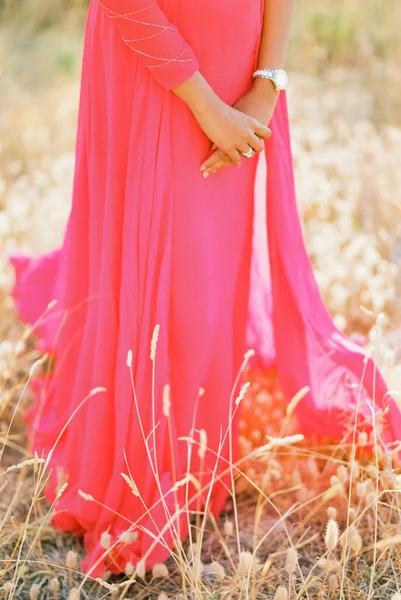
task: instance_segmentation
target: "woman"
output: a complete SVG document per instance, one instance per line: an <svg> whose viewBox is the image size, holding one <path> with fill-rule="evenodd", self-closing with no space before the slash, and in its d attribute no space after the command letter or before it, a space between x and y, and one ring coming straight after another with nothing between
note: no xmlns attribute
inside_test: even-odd
<svg viewBox="0 0 401 600"><path fill-rule="evenodd" d="M381 376L359 347L337 330L321 300L304 245L296 207L285 90L277 90L271 80L253 76L256 70L283 68L291 17L293 0L213 0L90 0L84 48L72 208L62 248L36 259L22 256L12 258L16 271L14 294L20 318L35 325L41 349L55 355L54 370L34 381L36 401L26 413L32 450L47 454L52 469L45 493L50 502L56 500L53 524L84 538L86 554L80 568L96 577L108 569L117 574L144 559L147 569L168 557L176 538L183 539L189 533L185 505L210 508L218 517L228 496L231 483L226 462L237 458L238 415L236 378L250 340L265 365L274 358L281 384L288 400L306 385L309 389L297 406L298 419L305 435L341 439L353 422L356 402L361 426L371 423L371 397L385 413L381 433L385 444L400 439L401 418ZM261 236L267 228L268 248L257 235L253 256L253 217L266 205ZM248 317L252 265L264 260L266 264L256 281ZM69 483L59 498L55 497L64 480ZM274 343L266 349L271 323ZM176 520L159 535L173 514Z"/></svg>

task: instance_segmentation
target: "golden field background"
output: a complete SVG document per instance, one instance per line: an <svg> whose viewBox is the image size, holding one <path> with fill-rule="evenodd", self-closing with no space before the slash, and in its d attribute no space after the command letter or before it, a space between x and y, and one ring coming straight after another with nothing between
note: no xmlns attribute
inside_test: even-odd
<svg viewBox="0 0 401 600"><path fill-rule="evenodd" d="M171 560L167 567L129 584L131 574L81 584L82 576L76 565L82 551L80 541L54 530L47 522L49 509L38 488L40 462L16 468L26 458L24 427L19 411L30 399L24 387L30 366L38 357L30 335L17 320L8 292L13 278L6 261L6 253L17 248L39 253L54 248L61 240L71 194L80 69L86 3L76 0L0 0L0 434L3 450L0 455L0 598L42 599L153 598L222 598L401 600L401 520L399 502L401 479L398 463L377 449L373 460L355 458L352 448L317 448L289 441L280 449L274 447L261 456L256 451L265 434L276 435L296 435L296 426L271 376L256 376L243 411L251 412L257 404L266 415L276 415L257 430L243 425L242 443L244 476L237 485L238 522L232 515L209 527L212 533L196 543L198 554L193 557L185 544L179 564ZM297 0L287 64L290 77L289 102L297 195L307 244L322 294L339 327L349 333L365 333L393 390L401 390L400 280L401 244L401 34L401 4L396 0ZM268 537L256 554L257 539L268 533ZM357 439L358 448L366 444L364 437Z"/></svg>

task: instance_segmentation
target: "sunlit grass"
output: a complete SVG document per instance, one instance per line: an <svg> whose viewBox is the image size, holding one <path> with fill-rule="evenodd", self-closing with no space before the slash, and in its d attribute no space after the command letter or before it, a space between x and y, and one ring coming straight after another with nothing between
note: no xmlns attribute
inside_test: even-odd
<svg viewBox="0 0 401 600"><path fill-rule="evenodd" d="M170 559L147 570L145 557L135 565L128 563L123 574L116 576L108 572L100 579L85 575L78 569L84 547L72 536L58 531L48 523L53 509L42 497L47 478L47 465L43 458L27 456L20 412L29 402L26 384L39 367L25 371L35 356L28 360L25 334L15 343L2 343L0 347L2 364L2 448L0 482L2 493L0 504L0 586L5 598L41 598L44 593L50 598L160 598L205 599L216 598L255 599L324 598L330 600L341 598L392 599L398 590L397 581L400 571L400 509L401 475L397 459L399 447L384 451L378 440L378 432L355 434L352 444L337 446L329 442L315 446L297 433L296 399L288 405L281 394L274 372L255 372L244 364L241 380L250 384L238 397L241 414L241 451L239 461L225 465L234 475L231 499L234 511L216 521L208 511L187 511L191 535L184 541L177 539ZM100 536L106 557L117 543L106 530ZM123 543L130 543L142 525L133 523L124 536ZM175 512L170 515L166 505L166 528L174 530ZM142 495L132 479L127 476L127 485L135 495ZM190 436L188 443L194 452L200 450L196 436ZM99 500L80 489L82 498L90 504ZM68 484L60 478L57 497L62 495ZM153 341L152 361L157 357L157 334ZM147 435L150 463L154 465L150 439ZM175 482L177 487L187 485L185 477ZM94 389L90 395L102 393L102 389ZM132 369L128 355L126 368ZM163 530L157 537L163 541ZM169 418L168 404L165 413Z"/></svg>

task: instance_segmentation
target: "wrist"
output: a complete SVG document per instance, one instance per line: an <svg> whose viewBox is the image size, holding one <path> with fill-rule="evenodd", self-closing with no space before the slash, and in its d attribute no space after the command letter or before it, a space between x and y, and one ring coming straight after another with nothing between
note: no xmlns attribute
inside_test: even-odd
<svg viewBox="0 0 401 600"><path fill-rule="evenodd" d="M275 89L274 83L270 80L258 77L253 80L252 88L252 92L259 97L262 103L267 104L271 104L276 102L279 96L280 91Z"/></svg>
<svg viewBox="0 0 401 600"><path fill-rule="evenodd" d="M185 82L173 90L175 94L181 98L195 115L204 115L210 108L218 103L220 99L213 89L199 71L198 71Z"/></svg>

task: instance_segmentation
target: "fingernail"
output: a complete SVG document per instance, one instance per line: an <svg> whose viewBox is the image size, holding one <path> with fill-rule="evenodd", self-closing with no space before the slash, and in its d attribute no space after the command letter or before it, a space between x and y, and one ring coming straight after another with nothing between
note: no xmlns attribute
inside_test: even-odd
<svg viewBox="0 0 401 600"><path fill-rule="evenodd" d="M203 178L207 178L208 177L210 173L206 171L202 173Z"/></svg>
<svg viewBox="0 0 401 600"><path fill-rule="evenodd" d="M204 166L203 164L200 168L201 172L203 172L206 168L205 164Z"/></svg>

